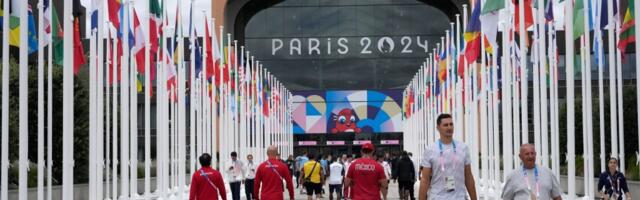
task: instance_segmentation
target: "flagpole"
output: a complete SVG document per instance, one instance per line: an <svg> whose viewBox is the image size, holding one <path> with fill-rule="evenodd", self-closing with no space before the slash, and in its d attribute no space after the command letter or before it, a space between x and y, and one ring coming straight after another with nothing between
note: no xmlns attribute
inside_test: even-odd
<svg viewBox="0 0 640 200"><path fill-rule="evenodd" d="M568 166L568 198L574 198L576 193L575 184L576 171L575 154L575 122L574 115L575 117L574 96L574 54L573 25L573 4L569 3L565 3L565 22L566 26L565 28L566 64L566 71L567 107L567 136L568 148L567 152ZM521 31L523 26L521 25Z"/></svg>
<svg viewBox="0 0 640 200"><path fill-rule="evenodd" d="M624 111L623 106L622 73L622 53L619 48L615 48L615 52L616 58L615 62L616 70L616 77L617 99L617 116L619 140L619 153L618 157L619 161L619 169L621 173L625 173L626 169L625 144L624 140L625 136L624 131ZM620 40L621 27L620 20L615 20L615 32L617 33L615 39L617 45ZM618 15L624 16L623 12ZM615 105L614 103L610 105Z"/></svg>
<svg viewBox="0 0 640 200"><path fill-rule="evenodd" d="M44 45L45 47L44 38L44 19L43 21L44 9L43 0L39 0L38 7L38 27L38 51L37 84L37 114L38 112L37 121L37 163L38 161L37 170L37 199L40 200L44 199L44 192L43 188L44 184L44 118ZM93 121L90 119L90 144L92 140L91 128L93 128ZM93 88L90 87L90 100L92 97ZM94 85L90 80L90 86ZM90 102L90 108L92 108L91 106L93 102ZM89 190L92 189L90 184Z"/></svg>
<svg viewBox="0 0 640 200"><path fill-rule="evenodd" d="M608 69L609 73L609 84L610 114L611 148L611 157L618 157L618 136L617 131L618 127L616 123L617 123L617 106L615 106L617 102L616 95L614 90L615 86L615 59L614 36L615 32L613 16L613 0L607 0L608 5L607 7L608 23L607 27L608 43L608 55L609 65Z"/></svg>
<svg viewBox="0 0 640 200"><path fill-rule="evenodd" d="M536 152L536 156L542 158L543 156L542 152L543 150L541 142L542 141L541 137L540 114L541 116L540 107L540 81L539 77L540 73L540 68L542 61L539 57L540 49L541 49L540 44L541 35L539 27L542 26L540 21L539 14L544 9L537 9L535 15L534 19L536 25L533 26L533 47L531 50L531 56L533 72L532 76L533 104L533 119L534 139L534 143L535 149L539 149ZM540 159L535 162L540 165L543 165L544 159ZM539 8L541 8L540 5L543 1L538 1Z"/></svg>
<svg viewBox="0 0 640 200"><path fill-rule="evenodd" d="M123 39L122 43L123 56L121 66L122 77L120 90L121 100L121 146L121 154L120 158L122 162L121 166L121 195L125 198L129 196L129 165L131 165L129 158L129 140L130 134L129 130L130 126L129 115L129 65L129 0L124 0L123 5L124 12L123 17Z"/></svg>
<svg viewBox="0 0 640 200"><path fill-rule="evenodd" d="M52 128L52 80L53 48L53 23L58 23L57 21L55 22L50 22L51 29L51 33L47 37L50 43L48 50L48 60L47 71L48 69L47 88L48 93L47 96L47 159L46 164L47 170L46 174L52 174L52 147ZM52 183L52 176L47 176L47 199L50 200L52 199L52 191L51 187ZM44 13L48 15L48 19L52 19L52 12ZM53 4L50 2L48 6L51 11L53 8ZM1 196L0 194L0 199L6 199L6 196ZM8 113L8 107L6 110L3 105L3 110L7 111L4 113ZM9 27L3 27L3 30L7 30ZM6 60L9 59L6 57L2 57ZM99 194L96 190L96 196ZM6 17L4 21L8 21ZM3 125L6 122L2 121ZM3 148L5 145L3 142ZM97 159L97 157L93 159Z"/></svg>
<svg viewBox="0 0 640 200"><path fill-rule="evenodd" d="M636 3L634 6L635 13L636 19L634 19L635 23L635 35L636 39L635 46L636 51L635 53L636 59L635 57L636 75L636 80L640 80L640 68L637 67L640 66L640 53L637 51L640 50L640 20L637 18L640 17L640 6ZM636 151L636 163L640 163L640 139L639 142L638 151ZM640 108L640 92L636 92L636 93L637 103L636 101L637 108ZM640 124L640 112L638 112L638 124ZM638 129L638 138L640 138L640 129Z"/></svg>
<svg viewBox="0 0 640 200"><path fill-rule="evenodd" d="M152 90L151 79L150 52L151 45L150 44L150 25L149 27L151 13L147 9L144 14L143 20L145 20L147 25L143 29L147 33L147 37L145 37L144 49L145 53L144 80L144 107L144 136L145 167L145 196L150 198L151 192L151 184L150 180L151 166L151 124L151 114L150 116L151 108L151 94Z"/></svg>
<svg viewBox="0 0 640 200"><path fill-rule="evenodd" d="M20 35L19 62L19 154L19 186L18 184L19 192L19 200L27 200L27 173L29 161L28 160L28 140L29 142L28 133L28 65L28 52L29 48L27 42L28 42L27 19L27 1L19 1L19 13L21 30ZM66 181L62 184L69 186ZM64 124L68 126L68 123ZM68 140L64 141L68 143ZM65 45L67 44L65 40ZM70 31L66 33L72 32Z"/></svg>
<svg viewBox="0 0 640 200"><path fill-rule="evenodd" d="M538 87L540 102L540 126L542 145L541 153L542 157L542 165L545 167L549 167L549 156L548 140L549 142L548 134L548 124L547 89L547 84L546 80L547 70L546 50L545 46L546 44L545 19L544 15L545 9L542 9L545 7L543 1L539 1L538 4L538 24L538 32L539 42L538 46L539 76L538 80L539 84L539 89Z"/></svg>
<svg viewBox="0 0 640 200"><path fill-rule="evenodd" d="M583 69L584 79L580 82L584 82L585 86L583 90L584 98L582 104L584 108L583 116L585 117L587 126L583 129L586 131L586 142L583 149L587 149L585 161L587 161L585 167L584 167L587 172L583 176L588 177L585 182L587 183L585 191L587 196L595 198L594 184L592 183L595 181L594 174L593 148L587 148L588 144L593 144L593 131L592 124L593 126L592 113L592 95L591 90L592 86L591 71L592 68L591 61L590 33L590 22L591 14L590 14L593 4L590 2L585 4L586 8L584 10L584 31L585 29L584 40L585 66Z"/></svg>
<svg viewBox="0 0 640 200"><path fill-rule="evenodd" d="M598 67L598 99L599 107L598 105L599 119L598 117L599 125L600 152L600 169L605 169L605 144L605 140L604 131L605 133L604 124L604 91L603 87L604 83L603 78L604 52L601 47L602 43L601 19L602 9L602 1L597 1L596 22L595 32L595 36L594 40L598 42L598 48L596 48L597 61Z"/></svg>
<svg viewBox="0 0 640 200"><path fill-rule="evenodd" d="M97 200L97 181L99 180L96 174L98 169L96 165L97 163L97 147L96 145L97 141L96 136L97 138L97 105L96 107L97 101L97 89L96 85L97 85L95 78L97 73L96 69L97 65L95 57L97 55L96 44L96 36L97 30L92 28L91 30L90 43L90 67L90 74L89 78L90 86L90 102L89 110L90 108L89 121L89 165L89 200ZM49 49L54 45L51 42ZM39 144L39 146L43 146L43 144Z"/></svg>
<svg viewBox="0 0 640 200"><path fill-rule="evenodd" d="M8 148L9 144L9 126L8 122L9 118L9 73L2 73L2 110L5 112L2 112L2 138L1 161L2 163L0 167L0 199L8 199L8 169L10 160L9 159L9 152ZM8 31L3 31L2 34L2 72L9 72L9 40ZM5 0L3 2L3 10L9 11L9 1ZM8 12L3 15L3 22L9 22L10 16ZM9 23L3 23L2 30L9 30ZM47 157L50 158L52 154L50 152ZM51 141L51 136L47 138ZM50 162L48 162L49 169L50 167ZM50 190L50 183L49 186L49 191Z"/></svg>
<svg viewBox="0 0 640 200"><path fill-rule="evenodd" d="M129 87L130 103L132 107L130 114L130 149L131 147L130 156L130 170L131 174L130 179L130 198L136 198L139 196L138 189L138 145L139 128L138 127L138 91L137 84L139 73L137 70L139 64L136 60L130 68L125 70L129 70L130 78L128 79L122 79L129 82ZM131 0L130 4L133 8L135 2ZM129 9L126 9L126 15L129 16ZM125 54L128 58L131 52ZM126 35L127 39L129 34L127 30ZM126 21L128 21L130 17L126 17ZM126 29L130 29L127 24Z"/></svg>
<svg viewBox="0 0 640 200"><path fill-rule="evenodd" d="M97 117L99 116L99 120L97 120L97 158L96 156L97 161L96 166L97 172L96 177L104 177L105 167L104 151L105 143L105 118L102 116L105 116L105 101L104 97L105 93L104 84L104 60L104 26L106 22L103 17L98 17L97 32L97 75ZM96 199L103 199L105 190L104 185L103 178L99 178L96 184ZM53 66L48 68L49 72L48 85L49 102L52 102L52 68ZM49 119L49 124L52 124L52 103L50 103L48 111ZM98 9L98 16L103 15L103 4ZM50 127L48 137L52 138L52 130ZM49 141L48 147L52 145L52 141ZM52 51L50 47L50 59L51 57ZM49 165L54 164L50 160ZM47 151L52 151L50 147ZM52 184L50 180L48 184ZM51 194L51 186L49 192ZM48 174L52 174L49 171Z"/></svg>
<svg viewBox="0 0 640 200"><path fill-rule="evenodd" d="M70 0L65 0L64 3L63 25L64 29L64 39L63 43L64 49L64 54L63 83L63 113L74 113L74 74L72 66L74 66L72 38L73 25L70 17L72 17L72 8L73 2ZM63 115L63 180L62 193L63 199L72 199L74 190L73 185L73 154L74 144L73 140L74 136L74 116L70 114ZM28 70L26 60L27 43L26 31L21 31L22 36L21 45L21 52L25 57L24 63L20 66L21 74L21 80L27 83L28 75ZM20 101L21 114L25 116L21 118L21 136L27 137L27 105L28 101ZM26 23L26 7L27 1L23 1L22 17L21 21ZM27 87L19 93L27 99ZM24 198L26 198L26 181L24 186ZM26 158L27 150L21 151ZM26 179L26 170L23 175Z"/></svg>
<svg viewBox="0 0 640 200"><path fill-rule="evenodd" d="M508 24L500 21L500 26L502 30L502 49L503 55L507 55L502 57L502 64L501 70L503 82L502 87L503 96L502 97L503 135L503 150L504 164L503 162L504 170L504 174L510 174L513 168L513 152L512 145L513 141L512 136L513 133L512 128L512 107L511 102L512 82L510 74L511 67L508 61L509 57L508 50L509 49L508 44L507 28ZM503 176L502 181L506 183L506 176Z"/></svg>
<svg viewBox="0 0 640 200"><path fill-rule="evenodd" d="M111 106L112 112L112 145L112 173L113 179L112 186L113 194L112 192L113 199L118 199L118 169L117 171L118 163L118 138L118 100L117 95L118 89L117 84L118 86L118 73L117 69L119 66L118 62L119 58L117 51L118 43L117 32L118 27L114 27L116 37L111 39L113 39L113 52L111 70L112 70L111 81L111 94L112 102L111 100L112 108Z"/></svg>

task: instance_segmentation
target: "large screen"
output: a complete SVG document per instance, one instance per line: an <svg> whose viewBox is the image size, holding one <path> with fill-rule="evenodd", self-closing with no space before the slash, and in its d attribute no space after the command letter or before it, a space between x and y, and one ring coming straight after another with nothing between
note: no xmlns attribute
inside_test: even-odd
<svg viewBox="0 0 640 200"><path fill-rule="evenodd" d="M346 91L308 91L294 92L292 109L293 113L293 130L294 134L312 134L371 133L380 133L401 132L402 122L401 112L402 90L348 90Z"/></svg>

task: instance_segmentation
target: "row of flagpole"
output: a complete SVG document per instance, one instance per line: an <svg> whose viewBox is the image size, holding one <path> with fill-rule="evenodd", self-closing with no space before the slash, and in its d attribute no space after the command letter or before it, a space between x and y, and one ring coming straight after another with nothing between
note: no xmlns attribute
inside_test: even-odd
<svg viewBox="0 0 640 200"><path fill-rule="evenodd" d="M516 158L520 144L533 142L537 150L538 164L550 168L559 177L562 160L560 155L566 153L568 184L567 192L570 198L576 197L575 89L575 75L581 74L582 124L583 169L586 177L583 188L585 198L593 198L597 192L594 183L595 174L593 126L592 66L597 66L599 126L599 145L600 170L604 169L606 156L620 157L620 171L625 171L622 74L622 60L627 44L640 39L640 34L631 30L639 26L634 17L640 12L632 0L579 1L564 1L564 22L554 19L554 5L562 5L556 0L538 1L535 10L530 0L520 3L502 0L478 0L473 2L472 15L467 18L467 6L463 5L463 32L457 14L456 20L430 53L404 92L403 111L404 115L405 149L421 155L425 146L434 143L438 135L435 126L435 120L440 113L452 113L456 126L455 139L466 142L470 148L473 172L480 179L477 183L483 196L492 199L497 198L506 174L518 169L519 162ZM566 132L560 132L559 93L559 50L556 33L559 28L564 29L565 41L566 98ZM603 49L603 30L607 30L608 42L608 56L610 117L610 133L605 133L604 86L605 55ZM614 4L621 5L621 1L628 2L628 7L617 12L620 17L614 17ZM611 136L610 155L605 155L605 134ZM579 56L574 55L574 42L580 43ZM635 66L640 66L640 54L635 53ZM566 134L566 144L560 144L560 134ZM574 67L574 57L579 58L578 66ZM566 152L560 152L560 145L566 146ZM502 33L500 41L496 39L498 31ZM595 56L595 65L591 63L591 54ZM529 141L529 134L533 134L533 141ZM464 41L458 36L464 33ZM530 99L534 105L529 107ZM591 39L591 30L595 38ZM636 42L636 50L640 45ZM529 130L530 123L533 131Z"/></svg>
<svg viewBox="0 0 640 200"><path fill-rule="evenodd" d="M89 40L89 146L74 146L74 111L74 78L83 74L78 71L84 62L84 52L79 38L78 21L72 19L73 0L64 0L62 22L64 34L63 83L63 110L52 108L52 88L53 39L55 12L54 5L45 0L38 5L40 23L38 27L38 96L37 199L52 199L51 176L46 176L46 188L44 167L49 175L53 165L62 165L62 199L74 199L74 148L89 148L89 199L131 199L157 197L163 199L184 199L188 186L186 173L192 173L200 166L196 158L203 153L211 153L217 166L221 167L232 150L243 156L252 154L257 161L266 159L265 148L275 144L284 157L293 153L293 144L290 103L291 93L255 58L220 28L218 35L207 27L216 28L214 19L207 20L205 15L205 33L200 41L193 25L193 0L191 4L188 36L184 36L180 9L176 11L175 26L169 26L166 8L156 0L149 1L149 12L141 15L149 26L143 27L132 1L91 1L90 14L96 18L91 23L91 31L87 33ZM19 199L27 199L28 141L27 117L28 67L27 31L20 31L19 138ZM0 199L8 198L9 138L8 129L9 69L9 31L3 31L2 118L2 138L0 181ZM52 112L63 112L63 130L47 129L46 158L45 162L44 141L45 120L44 109L44 49L48 45L48 88L46 126L52 125ZM61 163L52 163L52 131L62 131L63 159ZM138 192L138 163L140 158L144 159L144 172L143 193ZM27 1L19 1L20 24L27 26ZM152 151L156 156L156 191L151 191ZM152 121L155 121L155 144L152 144ZM189 62L185 58L185 49L191 49ZM3 10L8 11L9 1L4 1ZM141 137L145 140L142 146L137 140ZM3 23L3 30L8 30L8 23ZM8 22L9 14L4 14L3 19ZM142 147L143 157L137 156ZM156 106L151 107L153 98Z"/></svg>

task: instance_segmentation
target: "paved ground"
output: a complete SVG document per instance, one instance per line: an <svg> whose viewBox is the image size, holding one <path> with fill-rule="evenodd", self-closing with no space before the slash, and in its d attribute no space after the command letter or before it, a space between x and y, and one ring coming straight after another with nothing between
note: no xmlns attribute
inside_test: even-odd
<svg viewBox="0 0 640 200"><path fill-rule="evenodd" d="M398 184L392 181L389 185L389 190L387 198L389 200L396 200L400 199L399 197L398 188ZM306 200L307 198L306 194L301 194L300 192L300 188L298 188L297 190L296 188L295 199L298 200ZM329 189L328 185L324 185L323 187L325 191L325 195L323 195L323 196L325 200L329 199L328 193ZM417 183L415 187L415 191L414 195L417 195L417 188L418 184ZM285 191L285 196L288 196L288 192ZM334 198L335 200L335 195Z"/></svg>

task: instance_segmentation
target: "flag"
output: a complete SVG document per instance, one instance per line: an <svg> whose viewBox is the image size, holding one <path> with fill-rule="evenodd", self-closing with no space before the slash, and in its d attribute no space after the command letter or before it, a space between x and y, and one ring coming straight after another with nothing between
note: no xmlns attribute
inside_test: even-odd
<svg viewBox="0 0 640 200"><path fill-rule="evenodd" d="M213 56L214 56L212 52L215 51L219 54L219 46L217 46L217 40L214 38L215 45L212 45L211 39L212 40L210 32L208 26L208 21L206 17L205 18L205 36L206 56L206 60L205 64L206 70L205 78L208 80L213 76L214 72L214 65ZM219 63L219 55L216 55L216 63Z"/></svg>
<svg viewBox="0 0 640 200"><path fill-rule="evenodd" d="M117 28L120 27L119 12L121 5L121 4L120 0L107 0L108 2L108 13L109 19L113 25L113 26Z"/></svg>
<svg viewBox="0 0 640 200"><path fill-rule="evenodd" d="M52 3L51 7L52 13L52 31L53 47L52 51L53 55L53 62L57 65L63 66L63 30L60 24L58 19L57 12L54 5Z"/></svg>
<svg viewBox="0 0 640 200"><path fill-rule="evenodd" d="M524 15L524 19L525 31L531 26L533 25L533 19L532 8L531 3L532 5L532 0L524 0ZM514 4L515 8L515 27L516 32L519 32L520 23L519 2L523 0L511 0Z"/></svg>
<svg viewBox="0 0 640 200"><path fill-rule="evenodd" d="M132 53L135 55L138 73L143 74L145 71L145 43L144 45L145 39L143 33L142 26L141 26L136 12L134 8L134 21L133 26L134 24L135 45Z"/></svg>
<svg viewBox="0 0 640 200"><path fill-rule="evenodd" d="M547 0L547 4L545 6L545 18L547 22L550 22L554 20L553 5L553 0Z"/></svg>
<svg viewBox="0 0 640 200"><path fill-rule="evenodd" d="M74 74L77 76L83 64L86 64L86 60L84 54L84 52L81 39L80 40L79 21L77 17L74 20L74 43L73 47L74 53Z"/></svg>
<svg viewBox="0 0 640 200"><path fill-rule="evenodd" d="M149 5L149 11L151 15L150 17L149 24L149 29L150 33L149 34L151 46L150 47L150 52L155 53L159 52L158 51L159 39L158 34L159 36L158 30L159 30L162 18L162 11L159 4L158 0L150 0Z"/></svg>
<svg viewBox="0 0 640 200"><path fill-rule="evenodd" d="M624 20L623 20L619 35L618 49L620 50L622 55L624 55L626 50L627 45L630 43L636 42L635 33L635 14L634 5L636 0L629 0L629 3L624 15Z"/></svg>
<svg viewBox="0 0 640 200"><path fill-rule="evenodd" d="M447 72L446 59L447 61L447 54L445 50L441 50L441 52L439 56L438 69L438 78L440 81L444 81L446 80Z"/></svg>
<svg viewBox="0 0 640 200"><path fill-rule="evenodd" d="M609 23L608 18L608 1L606 0L602 0L601 5L600 12L599 10L600 16L600 28L604 31L607 27ZM614 19L615 21L615 16L617 16L618 12L618 8L617 1L613 1L613 13Z"/></svg>
<svg viewBox="0 0 640 200"><path fill-rule="evenodd" d="M51 42L49 38L51 37L51 18L50 20L51 13L51 9L50 0L44 0L43 5L44 10L43 21L43 26L45 33L45 40L47 43ZM0 22L0 26L2 25Z"/></svg>
<svg viewBox="0 0 640 200"><path fill-rule="evenodd" d="M269 107L270 91L271 91L269 83L267 78L264 78L263 81L263 88L262 93L263 97L262 101L263 109L262 108L264 117L265 116L269 116Z"/></svg>
<svg viewBox="0 0 640 200"><path fill-rule="evenodd" d="M582 36L585 32L584 27L584 4L583 0L575 0L575 2L573 12L573 17L574 15L573 22L573 39L575 40Z"/></svg>
<svg viewBox="0 0 640 200"><path fill-rule="evenodd" d="M30 5L28 6L27 23L27 27L28 39L27 43L28 47L28 54L34 53L38 50L38 46L37 33L35 25L35 21L32 10ZM9 45L20 48L20 32L21 26L19 17L10 15L9 24Z"/></svg>
<svg viewBox="0 0 640 200"><path fill-rule="evenodd" d="M497 49L497 41L496 41L498 29L498 25L500 10L505 7L503 0L487 0L484 5L480 17L481 25L481 29L484 34L485 32L486 40L489 42L485 44L486 50L488 53L493 54L493 49Z"/></svg>
<svg viewBox="0 0 640 200"><path fill-rule="evenodd" d="M475 62L480 53L480 36L481 31L480 10L480 1L478 0L475 4L470 18L470 22L467 25L464 35L465 40L467 44L465 48L465 56L469 64Z"/></svg>
<svg viewBox="0 0 640 200"><path fill-rule="evenodd" d="M176 86L176 74L177 74L175 66L172 61L171 57L167 49L164 49L165 53L163 53L164 57L165 58L162 58L165 64L166 77L167 83L167 90L170 90Z"/></svg>
<svg viewBox="0 0 640 200"><path fill-rule="evenodd" d="M194 59L195 65L195 75L198 76L202 70L202 48L200 44L199 45L199 41L196 37L195 42L195 61ZM197 35L197 33L194 29L194 35Z"/></svg>

